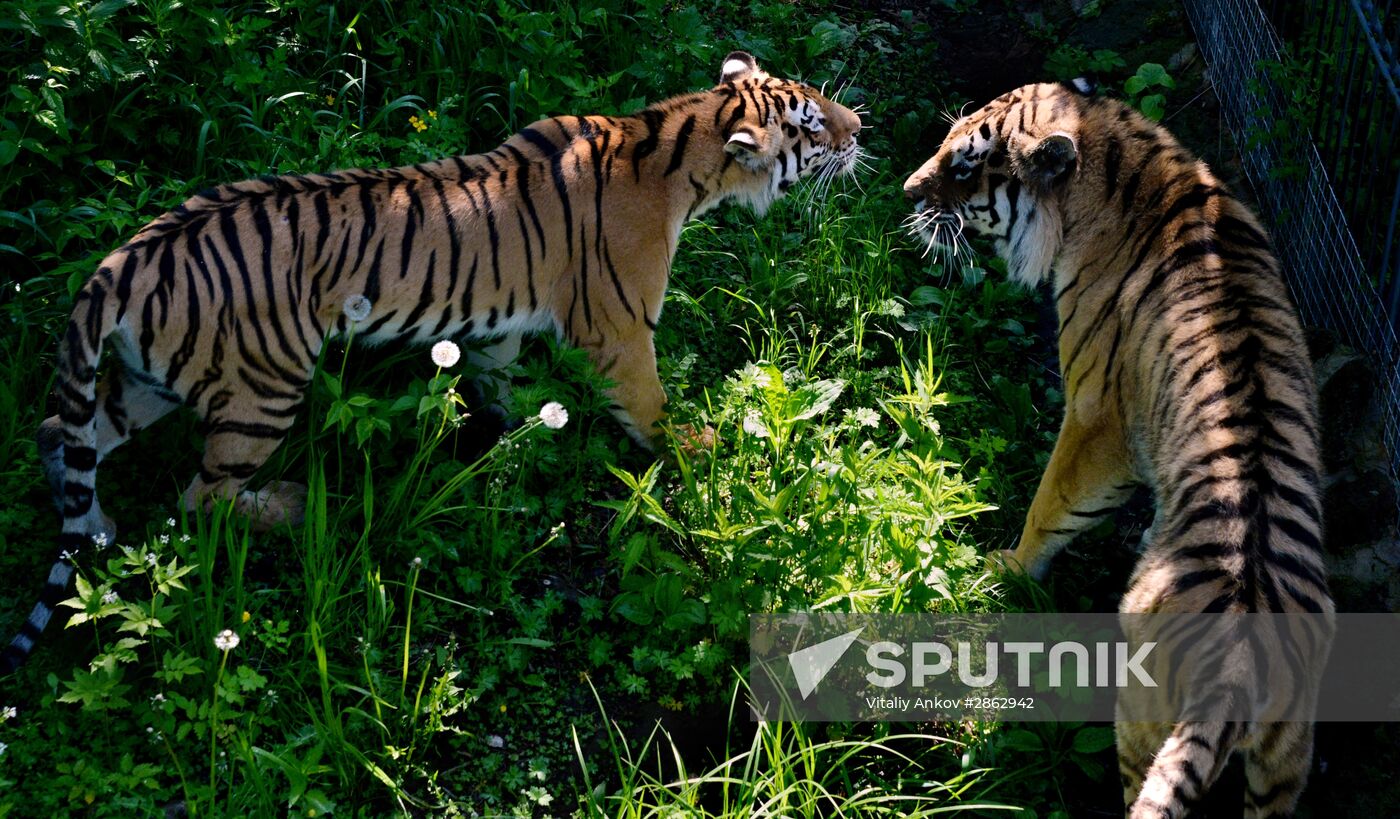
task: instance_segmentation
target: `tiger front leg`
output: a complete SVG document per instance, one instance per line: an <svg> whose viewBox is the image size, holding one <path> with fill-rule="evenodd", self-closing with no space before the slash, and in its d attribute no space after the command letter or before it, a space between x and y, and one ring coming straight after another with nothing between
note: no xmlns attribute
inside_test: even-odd
<svg viewBox="0 0 1400 819"><path fill-rule="evenodd" d="M647 329L588 348L590 357L598 371L613 382L607 393L612 402L611 412L633 439L649 450L656 450L662 433L659 425L665 416L663 406L667 400L657 373L652 331Z"/></svg>
<svg viewBox="0 0 1400 819"><path fill-rule="evenodd" d="M1127 499L1136 484L1121 429L1110 423L1083 424L1072 414L1067 414L1051 457L1029 510L1018 547L1013 551L1004 550L991 557L992 568L1024 571L1037 580L1043 580L1054 555L1081 533L1109 515Z"/></svg>

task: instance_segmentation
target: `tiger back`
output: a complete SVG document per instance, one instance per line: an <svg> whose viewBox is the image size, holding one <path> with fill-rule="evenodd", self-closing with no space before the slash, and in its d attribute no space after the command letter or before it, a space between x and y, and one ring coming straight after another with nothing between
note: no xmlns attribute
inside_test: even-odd
<svg viewBox="0 0 1400 819"><path fill-rule="evenodd" d="M1058 343L1066 406L1063 424L1015 550L993 561L1043 578L1053 554L1124 502L1135 485L1146 484L1155 496L1156 515L1120 606L1121 613L1273 612L1319 614L1299 656L1325 656L1334 613L1321 556L1320 462L1315 387L1301 327L1265 232L1249 209L1163 128L1117 101L1086 96L1068 85L1022 86L956 122L938 151L903 186L916 205L915 225L930 242L960 241L963 233L988 237L1013 278L1029 285L1051 282L1059 318ZM1309 770L1313 728L1309 722L1251 722L1226 709L1203 721L1158 724L1132 720L1120 703L1116 726L1126 805L1132 819L1184 816L1219 774L1232 752L1243 752L1247 777L1246 816L1291 816ZM1252 672L1252 649L1244 644L1221 656L1225 685L1253 703L1269 696ZM1313 663L1290 691L1311 713L1321 668ZM1198 691L1202 703L1216 692Z"/></svg>
<svg viewBox="0 0 1400 819"><path fill-rule="evenodd" d="M17 668L32 649L73 573L65 556L116 534L95 496L95 467L111 450L179 405L190 406L203 420L205 447L201 469L182 497L187 509L224 497L263 528L301 520L305 489L282 481L252 492L245 487L292 426L319 354L328 338L350 335L362 341L497 337L549 331L587 351L597 370L610 379L613 413L637 442L652 446L666 400L657 374L653 340L683 223L729 199L763 211L802 177L846 173L856 165L859 117L804 83L769 77L747 53L734 52L724 60L719 86L657 103L633 116L556 117L535 122L490 152L397 168L262 178L207 190L150 223L105 259L79 293L61 341L55 392L59 410L39 430L40 455L63 518L59 552L41 600L0 660L0 670ZM114 350L115 366L98 378L98 359L104 342Z"/></svg>

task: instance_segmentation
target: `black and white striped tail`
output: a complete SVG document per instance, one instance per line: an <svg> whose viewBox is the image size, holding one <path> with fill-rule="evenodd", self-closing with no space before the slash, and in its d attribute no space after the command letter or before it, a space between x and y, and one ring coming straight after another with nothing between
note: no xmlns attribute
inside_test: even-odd
<svg viewBox="0 0 1400 819"><path fill-rule="evenodd" d="M62 558L52 565L43 593L17 634L0 655L0 676L14 673L25 663L60 602L66 598L68 586L74 572L73 566Z"/></svg>
<svg viewBox="0 0 1400 819"><path fill-rule="evenodd" d="M65 599L74 570L71 558L92 548L95 535L107 536L96 496L97 439L96 418L97 412L96 389L98 363L103 341L113 330L114 312L107 309L107 284L100 275L93 278L78 292L73 312L60 343L55 390L62 432L62 485L59 500L63 518L58 543L58 557L50 571L45 589L24 624L0 657L0 675L14 672L29 656L60 602Z"/></svg>

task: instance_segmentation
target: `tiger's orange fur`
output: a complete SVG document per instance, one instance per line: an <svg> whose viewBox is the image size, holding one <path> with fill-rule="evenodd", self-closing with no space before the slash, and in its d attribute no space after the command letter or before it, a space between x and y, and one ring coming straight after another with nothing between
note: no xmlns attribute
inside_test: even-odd
<svg viewBox="0 0 1400 819"><path fill-rule="evenodd" d="M599 371L610 379L614 413L633 437L649 447L659 432L665 398L656 370L653 339L683 223L728 199L761 211L802 177L850 172L856 162L859 117L804 83L769 77L747 53L735 52L724 60L719 86L661 102L630 117L558 117L535 122L490 152L398 168L263 178L207 190L152 222L106 258L79 293L60 346L55 394L60 411L40 428L40 453L64 517L59 554L40 602L0 660L0 670L15 668L28 655L73 574L63 555L115 534L95 495L95 469L112 449L177 406L187 405L203 418L206 437L203 465L182 498L187 509L223 497L265 526L300 520L305 489L280 481L255 492L245 487L291 427L318 355L327 339L350 333L362 341L511 336L547 330L586 350ZM118 367L97 378L102 344L113 347Z"/></svg>
<svg viewBox="0 0 1400 819"><path fill-rule="evenodd" d="M1156 516L1120 607L1121 613L1281 612L1317 615L1305 642L1325 656L1334 611L1323 568L1316 394L1303 333L1265 232L1249 209L1164 129L1118 101L1084 96L1066 85L1040 84L1018 88L955 123L940 149L903 186L919 207L915 222L931 241L965 232L987 237L1019 282L1051 282L1059 317L1059 353L1067 404L1060 434L1027 516L1018 548L999 560L1043 578L1052 557L1078 534L1111 513L1140 482L1155 495ZM1129 720L1119 704L1118 749L1130 817L1183 817L1216 778L1232 751L1246 755L1248 817L1290 816L1308 773L1313 742L1310 722L1241 722L1227 708L1214 720L1158 724ZM1281 695L1252 679L1250 647L1240 645L1227 660L1225 680L1238 704ZM1312 665L1305 676L1280 682L1285 695L1314 703L1320 666Z"/></svg>

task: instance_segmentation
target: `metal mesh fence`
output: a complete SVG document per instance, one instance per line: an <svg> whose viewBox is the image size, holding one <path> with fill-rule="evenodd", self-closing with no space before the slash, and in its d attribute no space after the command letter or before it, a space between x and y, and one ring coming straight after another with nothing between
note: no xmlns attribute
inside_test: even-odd
<svg viewBox="0 0 1400 819"><path fill-rule="evenodd" d="M1348 345L1369 355L1376 370L1383 430L1392 476L1400 476L1400 344L1396 331L1400 300L1400 241L1395 225L1400 198L1400 92L1394 45L1397 13L1364 0L1285 0L1261 3L1256 0L1186 0L1185 5L1228 125L1282 261L1305 322L1327 328ZM1287 58L1280 32L1289 37Z"/></svg>

